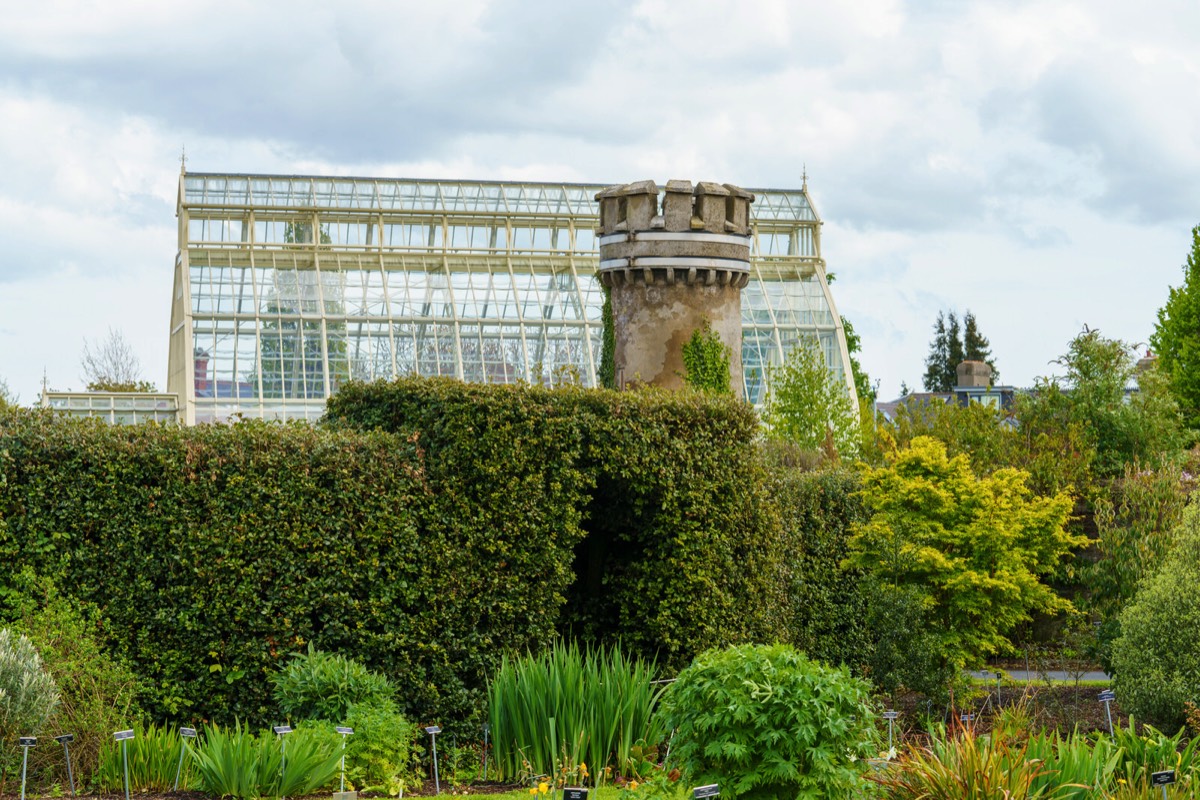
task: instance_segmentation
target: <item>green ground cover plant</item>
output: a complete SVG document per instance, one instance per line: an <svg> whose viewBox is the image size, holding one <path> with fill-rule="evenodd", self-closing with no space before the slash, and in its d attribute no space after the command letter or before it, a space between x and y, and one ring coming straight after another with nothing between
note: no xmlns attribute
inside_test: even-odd
<svg viewBox="0 0 1200 800"><path fill-rule="evenodd" d="M866 682L851 677L846 670L822 666L786 645L746 645L706 652L681 673L664 696L665 725L675 731L671 758L691 784L720 783L722 797L781 800L851 796L865 787L862 776L866 758L876 754L875 716Z"/></svg>
<svg viewBox="0 0 1200 800"><path fill-rule="evenodd" d="M653 665L626 655L619 646L587 648L559 642L540 652L503 660L489 687L489 714L497 780L520 780L544 774L552 786L569 777L590 784L603 781L608 767L612 774L639 777L644 752L664 744L668 734L654 710L663 689L650 683L655 678Z"/></svg>

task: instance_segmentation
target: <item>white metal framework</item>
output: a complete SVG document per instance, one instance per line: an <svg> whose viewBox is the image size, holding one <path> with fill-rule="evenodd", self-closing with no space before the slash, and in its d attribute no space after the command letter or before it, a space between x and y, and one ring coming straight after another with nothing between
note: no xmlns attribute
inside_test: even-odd
<svg viewBox="0 0 1200 800"><path fill-rule="evenodd" d="M409 374L446 375L472 381L595 384L602 337L602 290L597 279L596 195L602 185L211 174L181 174L178 199L179 249L175 269L168 389L180 397L185 424L217 420L233 416L316 419L341 382ZM742 292L744 395L757 404L765 399L767 372L801 336L817 337L831 370L854 396L842 327L827 283L820 248L820 222L805 187L798 190L754 189L751 282Z"/></svg>

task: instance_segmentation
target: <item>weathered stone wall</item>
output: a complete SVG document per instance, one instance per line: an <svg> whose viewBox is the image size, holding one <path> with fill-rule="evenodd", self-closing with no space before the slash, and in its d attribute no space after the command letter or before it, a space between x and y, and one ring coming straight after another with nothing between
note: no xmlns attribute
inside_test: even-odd
<svg viewBox="0 0 1200 800"><path fill-rule="evenodd" d="M742 393L740 290L748 283L750 246L749 207L755 196L735 186L702 182L693 187L690 181L668 181L660 209L658 187L652 180L611 187L596 195L600 205L600 278L611 293L614 323L616 383L619 389L631 383L646 383L678 389L684 385L683 345L707 322L730 350L730 384L740 397Z"/></svg>

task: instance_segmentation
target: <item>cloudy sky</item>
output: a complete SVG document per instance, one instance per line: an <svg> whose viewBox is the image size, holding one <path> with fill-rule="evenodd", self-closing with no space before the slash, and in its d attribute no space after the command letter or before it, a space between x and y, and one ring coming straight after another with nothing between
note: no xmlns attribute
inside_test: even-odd
<svg viewBox="0 0 1200 800"><path fill-rule="evenodd" d="M10 7L0 28L0 375L25 403L35 401L44 375L53 389L83 388L78 361L84 344L118 328L135 347L148 379L165 386L179 152L193 171L615 182L677 178L796 188L804 171L825 224L822 242L839 310L863 336L863 364L886 397L920 384L933 321L940 309L972 310L991 341L1003 381L1025 386L1056 369L1050 362L1084 324L1132 342L1146 342L1169 286L1180 283L1192 226L1200 222L1200 5L1193 0L1093 1L707 0L456 0L445 2L61 2L42 0Z"/></svg>

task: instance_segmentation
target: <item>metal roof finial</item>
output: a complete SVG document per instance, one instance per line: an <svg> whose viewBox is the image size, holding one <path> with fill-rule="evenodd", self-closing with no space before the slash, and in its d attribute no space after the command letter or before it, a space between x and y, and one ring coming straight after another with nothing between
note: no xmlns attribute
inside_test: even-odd
<svg viewBox="0 0 1200 800"><path fill-rule="evenodd" d="M180 158L181 168L181 175L186 174L186 163L187 159L186 154L186 145L181 145L181 154Z"/></svg>
<svg viewBox="0 0 1200 800"><path fill-rule="evenodd" d="M807 176L806 163L802 165L802 190L807 192Z"/></svg>

